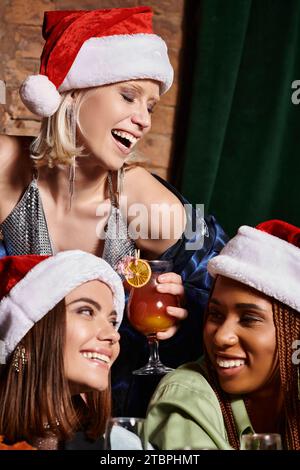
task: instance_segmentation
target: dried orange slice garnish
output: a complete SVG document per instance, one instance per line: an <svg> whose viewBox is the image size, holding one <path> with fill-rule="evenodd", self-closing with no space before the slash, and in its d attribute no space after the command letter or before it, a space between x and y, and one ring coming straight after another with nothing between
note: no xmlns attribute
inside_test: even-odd
<svg viewBox="0 0 300 470"><path fill-rule="evenodd" d="M142 259L133 259L126 265L125 276L128 284L132 287L139 288L145 286L149 281L151 277L151 268L148 262Z"/></svg>

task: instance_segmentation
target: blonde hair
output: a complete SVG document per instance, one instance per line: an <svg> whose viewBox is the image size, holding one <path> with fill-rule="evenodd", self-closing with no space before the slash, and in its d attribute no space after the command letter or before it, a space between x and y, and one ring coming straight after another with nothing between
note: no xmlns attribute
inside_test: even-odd
<svg viewBox="0 0 300 470"><path fill-rule="evenodd" d="M79 129L83 136L85 135L79 120L79 115L80 109L84 101L92 94L96 92L98 87L76 90L71 90L61 94L62 98L59 108L54 115L42 120L40 131L38 135L31 144L30 149L31 156L37 168L46 165L50 168L57 166L71 165L74 161L74 158L87 156L90 152L82 145L77 147L76 134L75 129ZM142 164L146 162L145 157L135 150L125 159L125 166L132 166L137 163Z"/></svg>

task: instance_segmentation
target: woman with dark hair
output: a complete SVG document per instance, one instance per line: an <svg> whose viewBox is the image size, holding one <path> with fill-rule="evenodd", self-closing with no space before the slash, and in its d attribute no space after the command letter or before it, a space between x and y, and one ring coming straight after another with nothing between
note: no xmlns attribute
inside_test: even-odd
<svg viewBox="0 0 300 470"><path fill-rule="evenodd" d="M152 444L163 449L176 449L188 446L194 448L239 449L241 436L247 433L280 433L285 449L300 450L300 376L299 369L300 305L299 283L300 265L300 229L281 221L275 220L260 224L257 228L241 227L236 235L214 259L209 262L208 270L215 279L204 320L204 335L205 355L198 362L186 364L167 376L160 384L150 403L145 428L147 436Z"/></svg>
<svg viewBox="0 0 300 470"><path fill-rule="evenodd" d="M124 291L120 278L103 259L78 250L62 252L53 256L26 255L5 257L0 260L0 338L5 347L4 356L5 362L0 368L0 433L9 444L24 440L37 449L103 449L103 436L105 425L111 410L110 369L119 352L119 326L122 319L124 304Z"/></svg>

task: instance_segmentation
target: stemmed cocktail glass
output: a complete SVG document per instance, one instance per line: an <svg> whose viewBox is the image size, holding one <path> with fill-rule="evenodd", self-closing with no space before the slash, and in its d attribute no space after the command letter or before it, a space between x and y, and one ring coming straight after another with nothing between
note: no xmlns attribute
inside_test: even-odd
<svg viewBox="0 0 300 470"><path fill-rule="evenodd" d="M166 307L171 306L178 307L179 303L176 295L158 292L156 288L159 275L164 273L171 272L173 264L171 261L157 260L147 262L151 269L151 276L148 282L142 287L131 289L128 305L128 319L135 329L144 334L147 338L150 351L149 361L145 366L133 372L136 375L152 375L157 374L162 375L173 370L172 368L166 366L161 362L159 357L157 333L165 330L176 323L176 319L167 313Z"/></svg>

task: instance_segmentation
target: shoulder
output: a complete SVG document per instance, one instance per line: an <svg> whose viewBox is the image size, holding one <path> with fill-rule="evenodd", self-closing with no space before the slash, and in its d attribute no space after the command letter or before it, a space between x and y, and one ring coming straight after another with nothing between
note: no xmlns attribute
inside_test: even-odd
<svg viewBox="0 0 300 470"><path fill-rule="evenodd" d="M146 424L146 434L149 441L162 449L178 449L187 446L215 448L226 449L230 448L228 442L221 408L216 395L206 379L201 373L199 367L190 367L199 363L191 363L181 367L164 377L155 392L148 406Z"/></svg>
<svg viewBox="0 0 300 470"><path fill-rule="evenodd" d="M11 211L21 196L25 188L29 183L32 177L32 164L29 157L29 146L32 138L24 137L20 137L1 135L0 138L0 202L0 220L3 221Z"/></svg>
<svg viewBox="0 0 300 470"><path fill-rule="evenodd" d="M2 158L6 158L7 156L11 157L15 156L20 153L21 148L25 145L31 142L31 138L27 137L17 136L12 136L8 135L0 134L0 157Z"/></svg>
<svg viewBox="0 0 300 470"><path fill-rule="evenodd" d="M5 160L8 160L15 157L17 153L18 143L18 139L15 137L4 135L0 135L0 156L2 164Z"/></svg>
<svg viewBox="0 0 300 470"><path fill-rule="evenodd" d="M172 372L166 375L159 385L151 401L151 403L168 400L166 401L172 400L183 408L186 406L190 409L192 402L207 401L219 411L219 403L214 391L204 376L201 372L197 362L185 364Z"/></svg>
<svg viewBox="0 0 300 470"><path fill-rule="evenodd" d="M1 173L3 177L3 175L8 174L8 172L14 169L18 169L23 166L27 164L28 168L31 164L29 160L29 146L33 138L30 137L0 135L0 162L2 169Z"/></svg>
<svg viewBox="0 0 300 470"><path fill-rule="evenodd" d="M134 202L155 203L177 204L182 205L178 198L166 187L161 183L148 171L142 167L136 166L127 170L125 176L125 191L127 196Z"/></svg>

